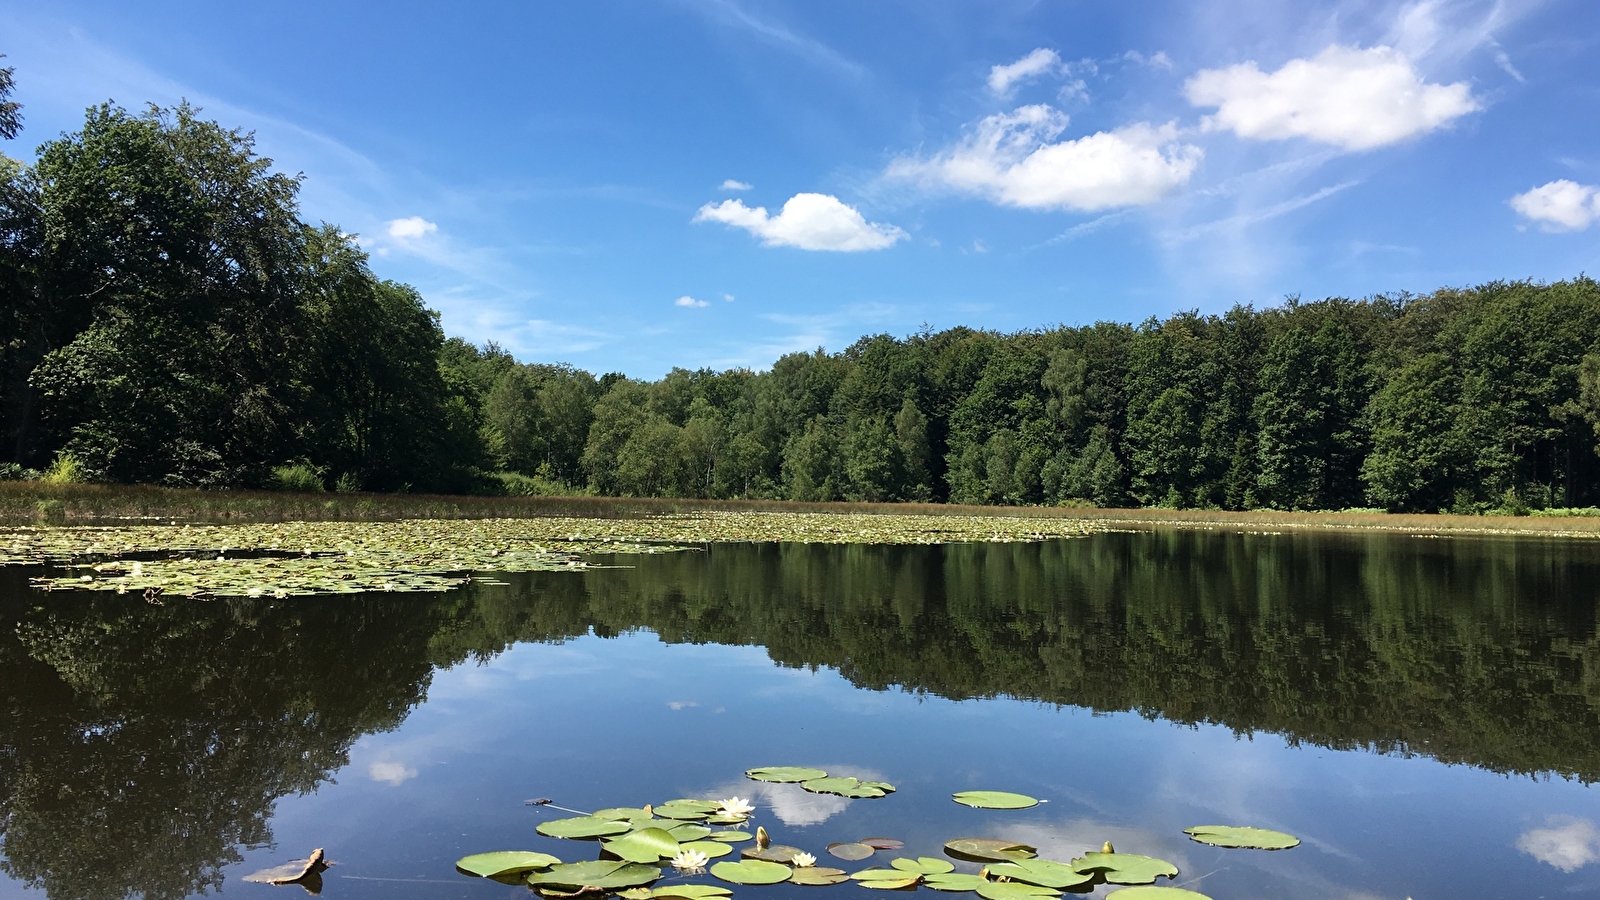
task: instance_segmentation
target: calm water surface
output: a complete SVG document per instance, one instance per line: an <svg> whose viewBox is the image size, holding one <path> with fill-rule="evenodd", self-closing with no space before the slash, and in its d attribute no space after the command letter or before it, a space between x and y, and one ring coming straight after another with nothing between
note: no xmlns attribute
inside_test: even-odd
<svg viewBox="0 0 1600 900"><path fill-rule="evenodd" d="M32 594L21 571L0 571L0 898L173 900L199 894L292 900L301 890L240 882L241 876L324 846L339 865L325 875L325 898L528 900L527 890L456 875L455 858L488 849L543 849L570 861L595 857L596 845L538 837L535 825L562 814L522 803L538 796L577 809L754 793L773 839L822 854L826 843L878 835L905 839L907 853L937 855L944 840L968 835L1016 838L1061 861L1106 842L1177 863L1180 883L1221 900L1256 898L1520 898L1600 895L1600 699L1600 542L1164 532L1108 535L1033 545L905 547L712 546L703 552L613 560L634 568L516 576L448 595L198 603ZM898 784L890 798L857 801L745 781L741 771L756 765L810 765ZM1206 823L1251 824L1294 832L1303 846L1279 853L1217 850L1187 841L1180 829ZM971 811L948 800L962 789L1013 789L1049 800L1025 812ZM849 886L739 888L741 899L864 896Z"/></svg>

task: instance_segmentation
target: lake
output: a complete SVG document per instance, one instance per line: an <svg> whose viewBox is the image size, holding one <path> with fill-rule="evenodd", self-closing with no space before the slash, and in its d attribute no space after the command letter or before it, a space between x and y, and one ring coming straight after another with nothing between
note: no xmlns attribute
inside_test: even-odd
<svg viewBox="0 0 1600 900"><path fill-rule="evenodd" d="M1552 897L1600 893L1600 541L1161 530L1046 541L933 546L711 545L695 552L604 559L620 568L497 576L452 593L147 604L133 596L34 593L22 569L0 570L0 897L76 900L216 894L286 900L301 890L241 882L242 876L324 847L333 861L321 891L328 898L530 898L528 889L457 874L455 859L487 849L539 849L570 861L596 858L594 843L541 837L534 828L567 812L696 797L754 797L753 823L849 872L902 855L937 856L952 837L997 837L1037 846L1040 856L1065 861L1103 844L1172 861L1179 885L1219 899ZM801 764L896 785L887 798L856 800L745 779L748 767ZM1304 843L1287 851L1223 850L1191 842L1181 830L1199 824L1255 825L1294 833ZM1047 802L1016 811L966 809L950 795L968 789L1019 791ZM870 836L903 839L906 849L850 864L825 855L826 844ZM737 898L864 896L850 885L736 887Z"/></svg>

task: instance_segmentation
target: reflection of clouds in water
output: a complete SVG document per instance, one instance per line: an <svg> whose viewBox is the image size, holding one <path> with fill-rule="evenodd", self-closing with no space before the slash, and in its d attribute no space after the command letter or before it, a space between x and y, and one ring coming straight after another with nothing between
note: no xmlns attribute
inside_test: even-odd
<svg viewBox="0 0 1600 900"><path fill-rule="evenodd" d="M375 761L369 765L368 770L369 777L375 781L384 782L397 786L418 775L418 771L402 762L394 761Z"/></svg>
<svg viewBox="0 0 1600 900"><path fill-rule="evenodd" d="M671 710L678 711L688 708L694 708L700 705L697 701L671 701L666 704Z"/></svg>
<svg viewBox="0 0 1600 900"><path fill-rule="evenodd" d="M838 795L807 792L798 784L786 784L759 782L748 780L726 783L714 788L708 796L720 799L734 796L755 798L758 811L769 808L773 815L786 826L799 827L821 824L846 809L852 801ZM872 770L849 766L819 766L831 776L850 776L865 781L882 780L882 775Z"/></svg>
<svg viewBox="0 0 1600 900"><path fill-rule="evenodd" d="M1551 816L1546 819L1546 827L1529 830L1520 835L1516 842L1516 849L1564 872L1571 872L1600 859L1600 830L1592 820L1566 816Z"/></svg>

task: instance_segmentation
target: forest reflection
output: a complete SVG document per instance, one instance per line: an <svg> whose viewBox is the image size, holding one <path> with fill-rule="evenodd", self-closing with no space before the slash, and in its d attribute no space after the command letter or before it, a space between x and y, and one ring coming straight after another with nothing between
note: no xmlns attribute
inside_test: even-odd
<svg viewBox="0 0 1600 900"><path fill-rule="evenodd" d="M494 656L514 643L648 630L668 641L762 646L780 666L829 667L865 690L897 688L957 699L1005 697L1257 732L1332 748L1415 754L1516 775L1600 780L1600 657L1595 600L1600 594L1600 545L1550 540L1434 540L1391 535L1264 535L1165 530L1042 543L926 547L719 545L688 553L612 560L628 568L513 576L444 596L401 595L149 605L131 598L32 594L19 571L0 574L0 871L56 900L175 899L217 886L240 849L269 842L275 800L312 790L348 762L348 750L362 735L396 728L424 698L435 669Z"/></svg>

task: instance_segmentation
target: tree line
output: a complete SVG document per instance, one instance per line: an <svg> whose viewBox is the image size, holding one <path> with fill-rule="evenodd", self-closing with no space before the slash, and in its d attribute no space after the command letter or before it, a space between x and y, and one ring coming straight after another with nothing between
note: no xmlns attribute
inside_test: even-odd
<svg viewBox="0 0 1600 900"><path fill-rule="evenodd" d="M1280 306L1004 334L967 328L864 337L843 351L786 354L767 371L675 369L655 382L516 360L501 348L448 337L414 288L377 277L353 235L299 219L298 178L275 172L246 134L204 119L189 105L134 113L108 104L89 109L83 129L42 144L32 165L0 157L0 453L12 478L52 467L64 478L198 486L492 493L586 492L634 496L1173 507L1504 511L1600 505L1600 286L1586 276L1550 284L1515 282L1363 299L1289 300ZM0 127L21 127L16 104L0 105Z"/></svg>

